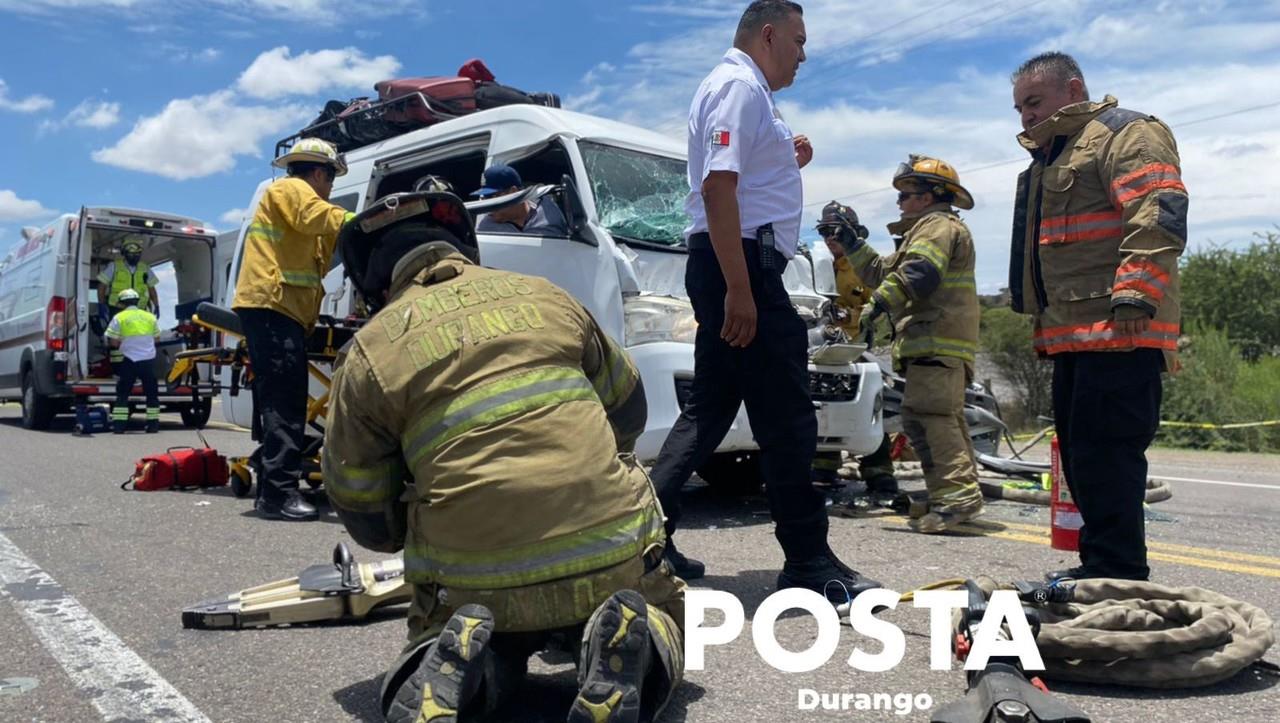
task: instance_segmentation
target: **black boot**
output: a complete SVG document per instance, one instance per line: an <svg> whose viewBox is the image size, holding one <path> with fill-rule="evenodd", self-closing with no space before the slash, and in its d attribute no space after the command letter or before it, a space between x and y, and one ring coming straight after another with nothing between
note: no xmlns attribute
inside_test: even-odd
<svg viewBox="0 0 1280 723"><path fill-rule="evenodd" d="M457 723L460 713L475 696L484 679L484 672L490 652L488 646L494 625L493 614L482 605L468 604L458 609L446 624L438 639L432 644L407 683L402 686L386 714L386 720L395 723Z"/></svg>
<svg viewBox="0 0 1280 723"><path fill-rule="evenodd" d="M843 604L865 591L882 587L880 582L866 577L845 565L832 552L803 561L787 561L777 580L778 590L793 587L809 589L824 595L834 605Z"/></svg>
<svg viewBox="0 0 1280 723"><path fill-rule="evenodd" d="M642 700L642 687L649 669L651 646L646 602L640 594L631 590L623 590L616 593L596 611L586 625L578 677L579 691L568 716L569 723L629 723L640 720Z"/></svg>
<svg viewBox="0 0 1280 723"><path fill-rule="evenodd" d="M1145 576L1139 577L1126 574L1116 574L1083 565L1079 565L1066 569L1051 571L1044 575L1046 582L1053 583L1091 579L1104 578L1121 579L1141 581L1145 581L1149 578Z"/></svg>
<svg viewBox="0 0 1280 723"><path fill-rule="evenodd" d="M255 503L255 508L261 518L271 520L304 521L314 521L318 519L318 513L315 507L306 501L297 489L287 491L283 502L277 502L269 501L263 497L259 497Z"/></svg>
<svg viewBox="0 0 1280 723"><path fill-rule="evenodd" d="M700 561L688 558L677 550L673 540L668 538L664 551L664 557L671 566L676 576L686 581L703 578L705 574L705 565Z"/></svg>

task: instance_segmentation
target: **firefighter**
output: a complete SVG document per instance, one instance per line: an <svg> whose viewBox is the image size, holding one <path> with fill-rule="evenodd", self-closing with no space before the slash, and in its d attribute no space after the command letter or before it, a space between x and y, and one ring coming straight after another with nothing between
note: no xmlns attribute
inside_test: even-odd
<svg viewBox="0 0 1280 723"><path fill-rule="evenodd" d="M838 295L834 303L842 310L845 320L839 325L850 339L858 339L858 324L863 306L870 300L872 291L859 277L845 254L839 238L843 236L866 238L869 233L860 223L854 210L833 200L824 207L816 228L833 256L834 275ZM898 487L891 457L891 440L886 432L879 447L871 454L859 459L859 476L864 482L867 493L879 495L897 495ZM814 462L814 480L820 483L835 484L841 463L840 453L818 452Z"/></svg>
<svg viewBox="0 0 1280 723"><path fill-rule="evenodd" d="M923 533L941 533L979 515L983 506L972 445L963 413L965 388L972 379L978 336L979 312L974 273L975 253L971 234L954 209L973 209L974 201L952 166L938 159L913 154L896 171L892 185L897 189L901 218L887 227L895 237L895 253L882 259L867 245L862 232L842 234L839 240L851 265L861 279L876 286L860 315L859 334L873 332L878 317L886 316L896 333L893 349L893 367L906 378L901 418L903 429L921 461L929 498L927 507L912 511L911 528Z"/></svg>
<svg viewBox="0 0 1280 723"><path fill-rule="evenodd" d="M145 241L141 236L131 235L125 237L120 247L120 256L113 262L102 269L97 278L98 313L103 327L125 307L120 301L120 294L127 289L135 290L139 300L144 297L149 300L148 311L159 313L159 302L157 290L158 279L147 264L141 260ZM113 349L109 355L113 368L121 362L122 358L118 350Z"/></svg>
<svg viewBox="0 0 1280 723"><path fill-rule="evenodd" d="M111 319L105 334L112 350L120 352L121 360L116 368L117 376L116 396L111 415L113 434L123 434L127 429L131 408L129 399L135 382L139 382L143 388L146 400L146 433L159 432L159 407L158 384L154 369L156 354L155 340L159 337L160 331L156 317L148 311L137 307L140 297L137 291L130 287L118 292L116 299L123 309Z"/></svg>
<svg viewBox="0 0 1280 723"><path fill-rule="evenodd" d="M316 508L303 498L298 486L303 473L301 449L304 443L309 381L305 340L317 321L324 290L321 281L329 268L339 228L355 214L328 202L335 178L346 173L346 164L332 145L320 139L304 138L272 164L287 169L288 177L274 181L263 195L246 234L244 256L232 304L241 320L253 370L254 438L260 441L261 465L255 509L263 519L316 520Z"/></svg>
<svg viewBox="0 0 1280 723"><path fill-rule="evenodd" d="M407 581L413 585L408 647L384 679L381 708L389 721L472 719L494 715L524 675L529 655L558 643L580 649L578 694L572 705L571 721L650 720L660 712L682 674L683 583L664 559L663 514L648 477L631 454L648 414L639 375L626 354L570 295L543 279L483 268L470 215L453 193L426 191L391 195L367 208L340 235L345 270L372 317L345 350L334 380L321 463L331 504L356 542L387 553L403 549Z"/></svg>
<svg viewBox="0 0 1280 723"><path fill-rule="evenodd" d="M1009 285L1013 310L1034 315L1034 348L1054 363L1052 398L1056 433L1066 480L1083 519L1079 549L1081 565L1047 574L1050 579L1098 577L1148 579L1143 508L1147 475L1145 451L1157 431L1162 390L1161 371L1173 371L1179 334L1178 259L1186 244L1188 195L1182 180L1176 142L1168 126L1150 115L1121 108L1113 96L1091 102L1082 72L1071 56L1051 51L1029 59L1014 75L1014 102L1024 129L1017 139L1032 155L1031 165L1018 179Z"/></svg>

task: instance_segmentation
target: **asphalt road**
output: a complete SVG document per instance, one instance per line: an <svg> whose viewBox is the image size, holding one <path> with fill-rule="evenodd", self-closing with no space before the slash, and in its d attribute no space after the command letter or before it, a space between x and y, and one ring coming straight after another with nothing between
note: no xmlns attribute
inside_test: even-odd
<svg viewBox="0 0 1280 723"><path fill-rule="evenodd" d="M404 642L403 614L391 609L362 624L228 632L183 630L178 612L186 605L296 573L308 565L326 561L335 542L349 539L332 514L310 524L259 521L248 502L223 489L206 492L124 492L118 488L138 457L167 447L200 443L174 419L166 419L162 434L72 438L68 420L49 433L22 431L15 405L0 406L0 692L0 721L189 720L236 721L377 720L376 696L382 673ZM688 490L688 528L679 537L683 551L706 561L710 574L698 584L738 595L746 609L747 627L733 643L707 649L705 670L689 672L665 719L673 721L798 721L837 717L856 720L928 720L928 711L799 711L799 690L929 697L934 707L964 694L962 672L929 670L928 613L904 605L880 616L906 631L906 657L893 671L860 673L843 662L856 645L879 649L846 627L832 661L812 673L786 674L769 667L755 651L749 627L757 606L772 590L782 556L773 538L763 498L724 498L695 483ZM1152 451L1153 472L1186 480L1172 482L1174 498L1152 506L1149 528L1154 579L1168 584L1203 586L1253 603L1280 617L1280 457ZM1003 580L1030 579L1074 560L1047 547L1047 510L1002 502L990 504L979 534L929 538L909 532L901 518L831 519L831 545L847 562L900 592L937 579L984 574ZM1224 683L1199 690L1159 691L1068 685L1053 688L1100 721L1201 720L1280 721L1280 679L1248 671ZM575 691L570 665L535 661L529 681L509 713L513 720L561 720ZM777 638L789 650L808 648L815 630L812 619L792 612L777 622ZM214 428L204 432L210 443L229 454L248 454L252 443L242 431Z"/></svg>

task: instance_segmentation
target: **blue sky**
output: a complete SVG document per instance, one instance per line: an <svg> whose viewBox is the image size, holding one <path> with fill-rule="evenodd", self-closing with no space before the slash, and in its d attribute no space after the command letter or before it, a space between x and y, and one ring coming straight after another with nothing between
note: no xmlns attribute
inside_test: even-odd
<svg viewBox="0 0 1280 723"><path fill-rule="evenodd" d="M19 229L87 204L132 206L185 214L231 229L268 167L273 143L314 116L326 99L372 94L372 83L388 76L450 74L469 57L483 57L501 81L531 90L556 90L569 107L682 135L689 94L727 46L744 2L653 0L649 2L408 2L401 0L0 0L5 43L0 44L0 249L17 242ZM777 94L792 128L813 138L816 159L805 171L807 219L833 196L855 205L882 251L890 247L883 225L897 216L887 178L909 151L940 156L959 168L979 206L966 215L978 241L980 286L990 291L1004 284L1013 180L1026 158L1013 139L1019 127L1011 106L1008 73L1036 50L1061 48L1078 56L1095 98L1111 92L1126 106L1158 115L1176 128L1190 193L1192 244L1240 245L1280 221L1274 200L1280 197L1280 83L1280 2L1171 1L1128 4L1090 0L961 1L828 0L805 3L810 56L793 87Z"/></svg>

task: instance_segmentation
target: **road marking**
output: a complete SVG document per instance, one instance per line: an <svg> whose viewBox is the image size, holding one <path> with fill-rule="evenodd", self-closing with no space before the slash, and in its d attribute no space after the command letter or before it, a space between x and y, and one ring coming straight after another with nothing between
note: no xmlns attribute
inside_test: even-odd
<svg viewBox="0 0 1280 723"><path fill-rule="evenodd" d="M1147 553L1149 559L1223 571L1234 572L1263 577L1280 578L1280 559L1263 556L1164 543L1148 542L1148 548L1155 548ZM1049 529L1041 526L992 520L994 521L976 521L963 524L955 531L994 538L1046 546L1050 545ZM1206 559L1213 557L1242 560L1278 566L1274 568L1228 562L1221 559ZM887 515L875 519L894 520L905 523L909 518L899 515ZM1192 553L1188 555L1173 554L1157 551L1161 549Z"/></svg>
<svg viewBox="0 0 1280 723"><path fill-rule="evenodd" d="M1280 485L1273 485L1254 483L1235 482L1189 478L1175 477L1158 474L1152 474L1153 479L1180 482L1185 482L1214 485L1267 489L1280 491Z"/></svg>
<svg viewBox="0 0 1280 723"><path fill-rule="evenodd" d="M27 556L0 532L0 597L6 597L22 615L25 622L105 720L160 720L178 723L212 723L206 716Z"/></svg>

